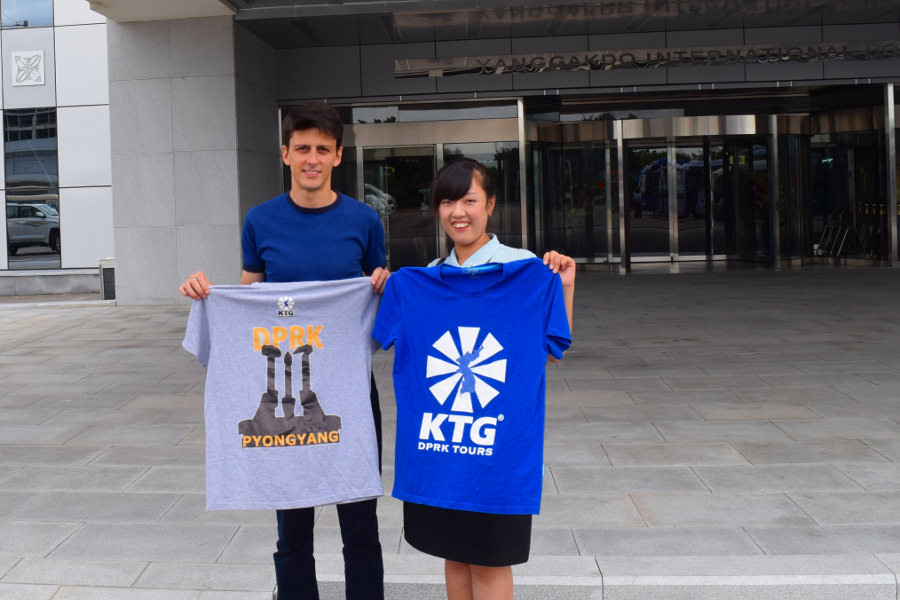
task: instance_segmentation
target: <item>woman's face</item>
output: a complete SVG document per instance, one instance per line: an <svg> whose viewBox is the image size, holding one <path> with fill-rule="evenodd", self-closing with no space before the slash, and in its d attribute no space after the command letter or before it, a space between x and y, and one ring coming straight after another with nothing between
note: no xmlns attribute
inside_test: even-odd
<svg viewBox="0 0 900 600"><path fill-rule="evenodd" d="M488 198L476 174L473 179L468 192L461 198L455 200L447 199L441 199L439 206L439 219L444 230L454 243L458 259L461 263L491 238L487 235L487 224L495 205L495 197Z"/></svg>

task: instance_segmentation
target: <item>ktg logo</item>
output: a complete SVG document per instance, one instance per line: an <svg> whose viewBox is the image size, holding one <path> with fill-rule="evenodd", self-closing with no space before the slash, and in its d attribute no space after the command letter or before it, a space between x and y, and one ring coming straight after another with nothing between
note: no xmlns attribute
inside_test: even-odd
<svg viewBox="0 0 900 600"><path fill-rule="evenodd" d="M277 315L280 317L293 317L294 315L293 309L295 304L293 297L285 296L281 297L277 300Z"/></svg>
<svg viewBox="0 0 900 600"><path fill-rule="evenodd" d="M504 419L503 415L474 418L473 396L482 410L500 393L494 386L505 381L507 360L493 358L504 349L491 333L481 336L479 327L458 327L459 345L448 330L432 346L441 356L427 356L426 379L441 378L428 389L442 407L453 397L449 413L424 412L420 428L418 450L486 456L492 456L497 424Z"/></svg>

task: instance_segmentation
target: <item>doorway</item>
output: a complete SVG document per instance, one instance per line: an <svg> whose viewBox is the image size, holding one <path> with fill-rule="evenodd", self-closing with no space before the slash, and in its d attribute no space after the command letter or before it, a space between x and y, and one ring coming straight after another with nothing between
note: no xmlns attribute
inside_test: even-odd
<svg viewBox="0 0 900 600"><path fill-rule="evenodd" d="M627 143L625 151L625 196L630 203L627 231L632 260L638 262L732 259L766 261L769 253L769 204L767 147L764 140L743 137L725 138L704 137L678 140L634 140Z"/></svg>
<svg viewBox="0 0 900 600"><path fill-rule="evenodd" d="M615 154L604 140L562 141L557 143L533 142L529 144L532 174L530 178L538 240L544 249L560 251L585 262L611 262L615 247L613 235L614 207L618 199L611 195L611 164L615 159Z"/></svg>
<svg viewBox="0 0 900 600"><path fill-rule="evenodd" d="M632 259L636 261L648 260L671 260L677 252L677 246L673 247L673 238L670 226L669 178L669 152L665 142L636 141L627 145L625 152L626 177L625 182L625 198L630 201L628 225L628 242Z"/></svg>

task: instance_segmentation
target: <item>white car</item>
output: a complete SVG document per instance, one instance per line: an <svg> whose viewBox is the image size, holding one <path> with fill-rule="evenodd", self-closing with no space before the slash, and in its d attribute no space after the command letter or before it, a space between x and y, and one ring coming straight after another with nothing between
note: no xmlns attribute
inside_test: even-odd
<svg viewBox="0 0 900 600"><path fill-rule="evenodd" d="M6 210L7 220L7 241L9 255L15 255L19 248L31 246L48 246L53 253L60 253L60 228L58 212L51 206L46 204L16 204L7 204Z"/></svg>
<svg viewBox="0 0 900 600"><path fill-rule="evenodd" d="M370 184L364 184L364 203L375 209L381 217L389 216L395 212L397 205L396 199L391 195Z"/></svg>

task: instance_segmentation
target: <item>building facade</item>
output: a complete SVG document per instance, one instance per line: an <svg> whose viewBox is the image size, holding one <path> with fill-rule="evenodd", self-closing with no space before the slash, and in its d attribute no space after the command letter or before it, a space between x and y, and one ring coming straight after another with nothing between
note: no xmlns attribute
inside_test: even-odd
<svg viewBox="0 0 900 600"><path fill-rule="evenodd" d="M894 83L900 80L900 0L626 0L580 3L435 1L416 3L305 3L276 0L189 0L154 10L135 0L106 0L94 7L108 16L114 213L119 298L126 302L169 301L186 273L204 267L215 282L236 282L240 268L239 230L246 209L284 190L278 127L280 111L308 99L324 99L339 109L347 124L342 165L335 171L335 186L375 207L384 222L391 268L422 264L447 250L427 202L430 180L442 163L462 155L480 159L494 169L501 185L492 227L507 244L566 252L584 264L627 270L639 262L738 262L777 266L818 263L897 265L897 164Z"/></svg>
<svg viewBox="0 0 900 600"><path fill-rule="evenodd" d="M5 201L6 226L0 229L7 252L0 259L0 293L51 291L60 287L46 282L23 286L24 281L39 279L38 274L51 273L69 278L62 288L83 291L97 288L98 260L114 256L112 180L110 149L106 19L82 0L1 0L0 75L2 82L3 159L0 178ZM83 271L90 277L77 282L77 275Z"/></svg>

